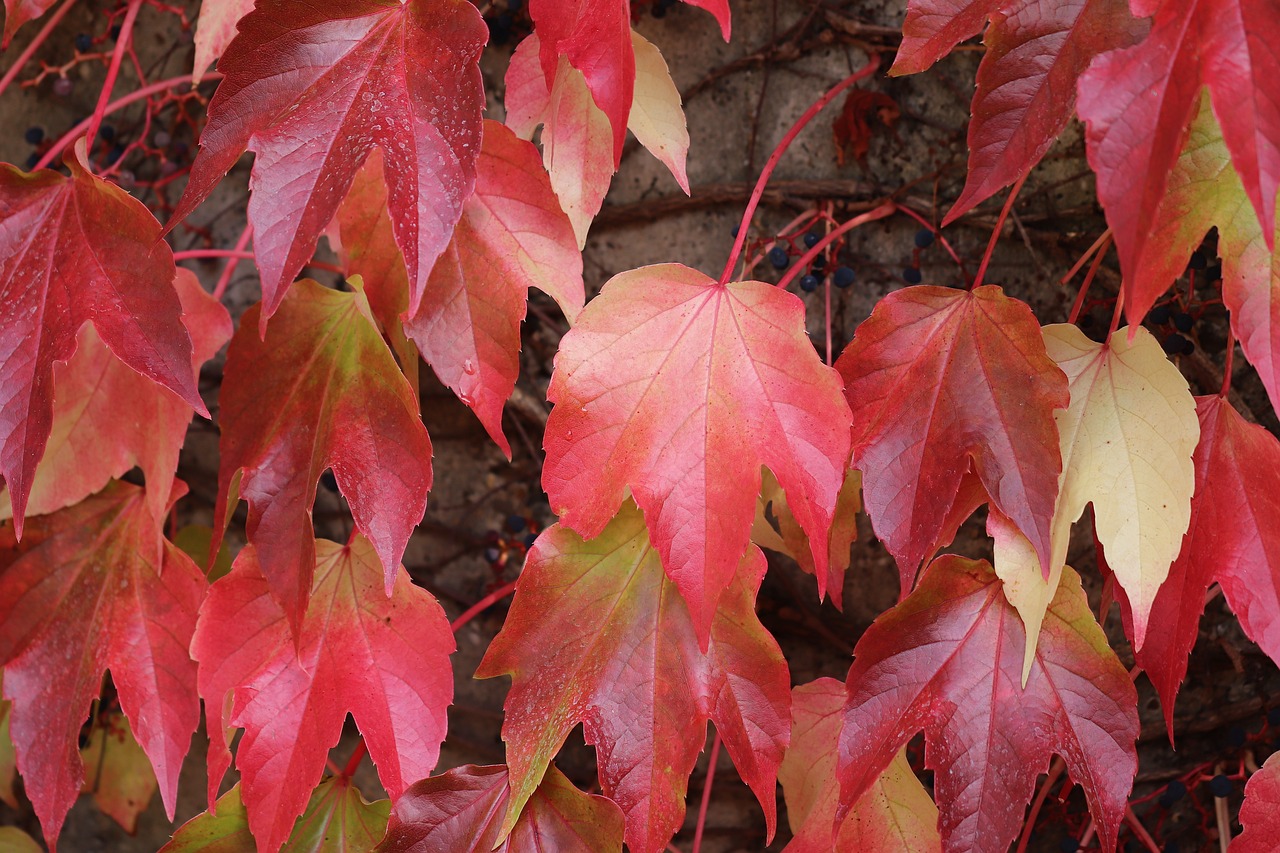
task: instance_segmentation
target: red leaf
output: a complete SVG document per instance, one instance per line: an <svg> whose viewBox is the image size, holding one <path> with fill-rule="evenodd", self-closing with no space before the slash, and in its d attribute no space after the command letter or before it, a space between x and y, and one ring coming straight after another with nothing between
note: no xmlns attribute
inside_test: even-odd
<svg viewBox="0 0 1280 853"><path fill-rule="evenodd" d="M192 413L189 404L127 366L109 351L91 325L80 329L76 351L69 362L54 367L54 405L50 435L33 480L27 510L28 515L44 514L69 506L104 488L110 479L120 477L136 465L143 469L148 487L146 501L158 520L168 513L169 495ZM203 290L192 272L179 268L175 282L183 310L183 321L195 346L191 366L196 372L231 337L232 325L226 309ZM0 493L0 517L11 517L7 491Z"/></svg>
<svg viewBox="0 0 1280 853"><path fill-rule="evenodd" d="M984 40L987 48L979 67L968 132L969 162L965 188L943 221L948 224L1001 189L1026 175L1036 165L1064 129L1074 110L1077 79L1097 54L1136 43L1148 30L1148 24L1133 17L1125 0L1066 0L1054 3L1019 0L994 11Z"/></svg>
<svg viewBox="0 0 1280 853"><path fill-rule="evenodd" d="M707 652L700 652L694 622L650 544L640 512L629 502L596 540L584 541L562 524L546 529L531 549L502 632L492 641L476 677L512 676L503 729L514 789L506 822L508 829L571 730L581 721L587 743L596 745L602 790L627 814L627 845L637 853L660 852L684 820L686 783L705 741L706 720L714 721L737 768L763 805L771 838L775 823L774 789L777 770L788 740L790 717L789 675L781 651L754 614L755 596L766 567L763 555L754 547L745 555L713 618Z"/></svg>
<svg viewBox="0 0 1280 853"><path fill-rule="evenodd" d="M731 35L731 28L730 9L728 0L683 0L688 4L701 8L711 13L719 24L724 41L729 42Z"/></svg>
<svg viewBox="0 0 1280 853"><path fill-rule="evenodd" d="M553 765L527 803L509 835L501 831L510 796L506 766L467 766L415 783L394 804L387 835L378 848L379 853L492 853L607 853L622 850L623 817L617 806L605 797L583 794Z"/></svg>
<svg viewBox="0 0 1280 853"><path fill-rule="evenodd" d="M82 142L66 155L69 178L48 170L29 175L0 163L0 304L5 305L0 324L0 472L11 492L17 536L21 538L28 495L53 422L53 363L69 361L76 349L77 330L90 322L108 349L129 367L169 389L206 417L208 413L198 394L192 363L191 338L181 322L181 305L172 285L175 269L169 247L160 240L160 227L145 207L116 186L93 177L85 168Z"/></svg>
<svg viewBox="0 0 1280 853"><path fill-rule="evenodd" d="M236 756L249 823L261 850L273 853L285 842L322 774L328 750L338 743L346 713L351 713L361 731L385 789L397 797L411 781L428 775L437 761L454 687L448 657L455 647L444 612L429 594L414 586L401 568L389 597L383 592L383 573L372 545L359 535L345 548L324 540L316 542L315 586L294 647L285 615L268 592L253 545L241 552L230 574L213 585L203 606L191 649L200 664L199 685L212 741L209 758L209 803L213 806L220 781L230 763L228 726L246 728Z"/></svg>
<svg viewBox="0 0 1280 853"><path fill-rule="evenodd" d="M1239 819L1244 829L1243 833L1231 842L1228 853L1271 853L1275 850L1276 839L1280 832L1280 758L1274 753L1259 770L1251 776L1245 788L1245 796L1239 812Z"/></svg>
<svg viewBox="0 0 1280 853"><path fill-rule="evenodd" d="M53 6L56 0L5 0L6 15L2 41L0 41L0 48L7 48L13 36L22 25L43 15L49 8Z"/></svg>
<svg viewBox="0 0 1280 853"><path fill-rule="evenodd" d="M266 305L259 321L262 327L279 306L290 283L311 255L370 150L377 144L386 158L384 172L399 243L409 270L411 310L417 306L433 263L444 249L474 183L484 101L478 57L488 34L476 7L464 0L336 0L318 5L300 0L262 0L241 23L218 68L226 75L209 106L209 120L183 196L169 223L188 217L248 148L256 153L248 212Z"/></svg>
<svg viewBox="0 0 1280 853"><path fill-rule="evenodd" d="M1015 610L1003 599L999 581L987 563L946 555L931 563L913 594L877 619L858 642L848 680L848 700L840 742L841 817L919 728L926 732L926 766L934 770L944 850L1005 850L1017 835L1038 774L1046 771L1052 752L1062 755L1072 778L1084 788L1105 849L1113 849L1137 766L1135 743L1139 728L1136 691L1091 614L1077 575L1068 568L1047 616L1026 689L1020 687L1026 634Z"/></svg>
<svg viewBox="0 0 1280 853"><path fill-rule="evenodd" d="M51 848L80 789L83 771L77 740L92 700L98 697L104 672L110 669L122 708L156 773L168 816L174 815L179 771L198 721L196 668L187 651L206 584L202 574L186 554L164 540L140 488L114 482L101 493L58 513L32 519L22 544L15 542L11 526L0 532L0 663L4 666L4 697L13 701L11 729L21 773Z"/></svg>
<svg viewBox="0 0 1280 853"><path fill-rule="evenodd" d="M520 325L525 316L529 288L536 287L556 299L571 322L583 308L582 260L571 224L560 208L536 148L499 123L486 122L475 193L468 199L450 245L432 271L419 311L404 328L443 382L473 409L494 441L510 456L510 448L501 428L502 408L513 390L519 371Z"/></svg>
<svg viewBox="0 0 1280 853"><path fill-rule="evenodd" d="M864 502L877 533L898 561L905 595L923 561L934 549L971 463L996 508L1013 520L1034 546L1047 573L1050 549L1049 532L1057 495L1061 458L1053 410L1068 406L1067 378L1047 355L1038 323L1025 303L1006 297L1000 288L986 285L970 292L933 287L909 287L882 298L837 362L854 415L853 464L864 474Z"/></svg>
<svg viewBox="0 0 1280 853"><path fill-rule="evenodd" d="M624 0L530 0L529 9L538 37L540 63L547 89L552 91L561 57L565 57L571 66L581 72L594 101L610 121L613 139L613 168L620 164L632 102L636 74L630 24L630 4Z"/></svg>
<svg viewBox="0 0 1280 853"><path fill-rule="evenodd" d="M357 528L370 538L384 567L388 593L412 529L423 516L431 483L431 445L414 396L373 323L366 300L360 293L340 293L303 279L290 290L264 340L259 340L255 327L260 306L249 309L229 347L221 396L221 459L218 502L215 511L216 546L240 496L250 503L246 529L273 593L296 626L305 610L314 566L312 508L318 481L325 468L332 468L342 494L348 499Z"/></svg>
<svg viewBox="0 0 1280 853"><path fill-rule="evenodd" d="M912 74L924 71L950 52L955 45L979 33L989 17L1001 8L1004 0L910 0L903 26L903 37L890 73L894 75Z"/></svg>
<svg viewBox="0 0 1280 853"><path fill-rule="evenodd" d="M836 373L822 364L803 330L803 303L792 294L761 282L737 282L722 286L701 273L674 263L624 272L607 282L562 340L547 398L555 404L546 428L544 486L561 520L588 539L599 534L619 507L628 487L644 513L665 569L687 601L704 647L721 592L728 586L747 547L764 464L785 488L790 508L810 539L820 594L826 589L828 531L848 460L848 421Z"/></svg>

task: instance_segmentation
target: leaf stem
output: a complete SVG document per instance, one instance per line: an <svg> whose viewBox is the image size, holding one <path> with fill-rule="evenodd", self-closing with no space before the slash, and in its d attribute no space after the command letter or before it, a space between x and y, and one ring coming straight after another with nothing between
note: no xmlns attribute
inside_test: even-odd
<svg viewBox="0 0 1280 853"><path fill-rule="evenodd" d="M878 207L852 218L827 234L797 260L780 279L777 286L784 289L829 245L845 233L866 223L887 217L900 209L894 201L886 201Z"/></svg>
<svg viewBox="0 0 1280 853"><path fill-rule="evenodd" d="M190 84L192 75L187 74L159 81L130 93L107 105L103 113L103 118L125 107L158 93L163 92L183 84ZM35 170L46 168L66 146L84 133L92 120L92 116L80 122L56 141L42 157L36 165ZM203 76L201 83L223 79L222 75L217 72L210 72Z"/></svg>
<svg viewBox="0 0 1280 853"><path fill-rule="evenodd" d="M340 775L342 779L347 780L351 779L358 768L367 751L367 744L362 737L342 771Z"/></svg>
<svg viewBox="0 0 1280 853"><path fill-rule="evenodd" d="M512 581L485 596L465 611L451 623L451 629L455 634L464 626L486 609L514 592L518 581Z"/></svg>
<svg viewBox="0 0 1280 853"><path fill-rule="evenodd" d="M48 38L52 32L78 0L66 0L46 21L42 28L16 59L0 79L0 96L17 76L25 65Z"/></svg>
<svg viewBox="0 0 1280 853"><path fill-rule="evenodd" d="M1012 187L994 227L981 263L974 279L970 286L970 290L975 289L983 284L984 277L989 265L1002 230L1015 201L1027 178L1026 173Z"/></svg>
<svg viewBox="0 0 1280 853"><path fill-rule="evenodd" d="M1236 342L1233 329L1229 321L1227 324L1227 331L1223 382L1219 393L1220 397L1226 398L1230 390L1233 368L1233 361L1235 345Z"/></svg>
<svg viewBox="0 0 1280 853"><path fill-rule="evenodd" d="M130 42L133 27L142 4L142 0L129 0L127 11L117 38L106 77L100 92L99 98L86 133L86 150L92 150L94 140L108 108L109 99L116 82L121 64Z"/></svg>
<svg viewBox="0 0 1280 853"><path fill-rule="evenodd" d="M234 260L247 259L253 259L255 256L254 252L238 248L230 250L222 249L199 249L174 252L173 257L175 262L185 260L221 258L229 258Z"/></svg>
<svg viewBox="0 0 1280 853"><path fill-rule="evenodd" d="M707 773L705 778L692 848L692 853L700 853L701 846L714 779L721 743L721 738L717 729L714 734L713 741L709 756Z"/></svg>
<svg viewBox="0 0 1280 853"><path fill-rule="evenodd" d="M749 225L762 197L769 178L783 155L800 132L814 117L843 91L871 74L878 68L880 62L878 54L871 53L867 65L840 81L818 100L811 105L789 130L772 153L761 172L743 215L734 244L719 281L722 286L727 284L743 249Z"/></svg>
<svg viewBox="0 0 1280 853"><path fill-rule="evenodd" d="M1073 278L1076 274L1089 260L1096 252L1103 251L1105 246L1109 245L1112 234L1108 227L1081 256L1073 266L1060 280L1060 284L1064 285Z"/></svg>
<svg viewBox="0 0 1280 853"><path fill-rule="evenodd" d="M216 283L212 294L215 299L221 300L229 284L235 269L238 265L240 258L236 257L229 259ZM245 250L252 235L253 229L251 224L246 224L232 251L240 252Z"/></svg>
<svg viewBox="0 0 1280 853"><path fill-rule="evenodd" d="M1016 853L1025 853L1033 830L1040 811L1047 798L1049 791L1065 769L1065 765L1060 757L1055 756L1046 777L1039 790L1026 820Z"/></svg>
<svg viewBox="0 0 1280 853"><path fill-rule="evenodd" d="M1110 233L1106 232L1090 251L1096 250L1092 263L1082 283L1068 319L1069 323L1075 324L1083 307L1086 295L1092 282L1109 247L1110 241ZM1064 284L1072 276L1068 276L1063 279Z"/></svg>

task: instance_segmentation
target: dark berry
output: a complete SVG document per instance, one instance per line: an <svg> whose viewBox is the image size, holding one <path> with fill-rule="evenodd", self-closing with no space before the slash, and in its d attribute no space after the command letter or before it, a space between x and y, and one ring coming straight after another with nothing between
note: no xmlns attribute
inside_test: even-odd
<svg viewBox="0 0 1280 853"><path fill-rule="evenodd" d="M28 145L39 145L44 139L45 133L42 127L36 126L32 126L25 131L24 139Z"/></svg>
<svg viewBox="0 0 1280 853"><path fill-rule="evenodd" d="M1183 312L1178 312L1173 314L1172 321L1175 328L1180 332L1189 332L1192 328L1194 324L1194 318L1189 313Z"/></svg>
<svg viewBox="0 0 1280 853"><path fill-rule="evenodd" d="M76 50L82 53L87 52L92 49L92 38L87 34L81 33L75 36L74 43Z"/></svg>
<svg viewBox="0 0 1280 853"><path fill-rule="evenodd" d="M335 474L331 469L326 469L322 474L320 478L320 484L327 490L334 493L338 492L339 489Z"/></svg>
<svg viewBox="0 0 1280 853"><path fill-rule="evenodd" d="M1175 333L1166 337L1161 345L1167 354L1174 355L1183 353L1186 345L1190 343L1186 338L1179 334Z"/></svg>
<svg viewBox="0 0 1280 853"><path fill-rule="evenodd" d="M917 267L908 267L903 270L902 277L909 284L915 285L921 283L922 279L922 273Z"/></svg>
<svg viewBox="0 0 1280 853"><path fill-rule="evenodd" d="M113 125L107 124L103 124L99 129L99 135L104 141L111 142L116 138L116 130Z"/></svg>
<svg viewBox="0 0 1280 853"><path fill-rule="evenodd" d="M783 248L779 246L775 246L768 251L768 259L774 268L780 270L785 269L788 265L790 261L789 253Z"/></svg>
<svg viewBox="0 0 1280 853"><path fill-rule="evenodd" d="M506 524L507 530L513 534L517 534L523 532L527 525L527 520L519 515L513 514L507 517Z"/></svg>
<svg viewBox="0 0 1280 853"><path fill-rule="evenodd" d="M1218 774L1210 780L1209 785L1210 790L1214 797L1223 798L1230 796L1233 788L1232 781L1226 776L1222 774Z"/></svg>
<svg viewBox="0 0 1280 853"><path fill-rule="evenodd" d="M74 84L69 78L59 77L53 82L52 87L54 94L59 97L67 97L71 95L74 90Z"/></svg>
<svg viewBox="0 0 1280 853"><path fill-rule="evenodd" d="M935 235L930 229L920 229L915 233L914 242L917 247L921 249L927 248L933 244L935 240Z"/></svg>
<svg viewBox="0 0 1280 853"><path fill-rule="evenodd" d="M29 172L35 169L41 158L39 154L33 151L28 157L24 166L25 170Z"/></svg>
<svg viewBox="0 0 1280 853"><path fill-rule="evenodd" d="M115 164L118 161L124 156L125 151L124 146L116 145L109 151L106 159L109 165Z"/></svg>
<svg viewBox="0 0 1280 853"><path fill-rule="evenodd" d="M846 288L853 284L856 277L856 273L854 269L848 266L841 266L836 268L833 275L833 283L839 288Z"/></svg>
<svg viewBox="0 0 1280 853"><path fill-rule="evenodd" d="M1064 853L1076 853L1079 849L1079 844L1077 840L1073 838L1063 838L1059 845L1060 849Z"/></svg>
<svg viewBox="0 0 1280 853"><path fill-rule="evenodd" d="M118 39L120 35L122 29L120 25L115 25L110 28L109 33L110 37L113 41Z"/></svg>
<svg viewBox="0 0 1280 853"><path fill-rule="evenodd" d="M731 236L735 238L738 236L740 229L740 224L735 224L731 230Z"/></svg>
<svg viewBox="0 0 1280 853"><path fill-rule="evenodd" d="M537 534L530 532L524 537L523 542L526 548L531 548L537 539Z"/></svg>
<svg viewBox="0 0 1280 853"><path fill-rule="evenodd" d="M189 150L187 142L179 141L173 144L172 153L175 158L181 158L186 156Z"/></svg>
<svg viewBox="0 0 1280 853"><path fill-rule="evenodd" d="M1157 325L1162 325L1168 322L1171 316L1171 310L1169 305L1159 305L1152 308L1148 315L1151 322Z"/></svg>
<svg viewBox="0 0 1280 853"><path fill-rule="evenodd" d="M799 283L802 290L807 293L815 291L819 285L820 281L817 277L811 274L802 276Z"/></svg>
<svg viewBox="0 0 1280 853"><path fill-rule="evenodd" d="M1197 250L1191 254L1188 264L1188 268L1192 270L1205 270L1208 264L1208 260L1204 252Z"/></svg>
<svg viewBox="0 0 1280 853"><path fill-rule="evenodd" d="M485 549L484 553L484 557L487 562L491 564L496 564L501 560L502 554L501 549L495 546L490 546Z"/></svg>
<svg viewBox="0 0 1280 853"><path fill-rule="evenodd" d="M1170 802L1177 802L1186 796L1187 790L1186 785L1180 780L1175 779L1167 784L1165 795L1169 797Z"/></svg>
<svg viewBox="0 0 1280 853"><path fill-rule="evenodd" d="M1230 728L1227 733L1226 739L1229 746L1237 749L1243 747L1247 739L1247 735L1245 729L1241 726L1236 725Z"/></svg>
<svg viewBox="0 0 1280 853"><path fill-rule="evenodd" d="M824 269L827 263L827 258L823 255L819 255L812 261L811 266L814 270L820 270Z"/></svg>
<svg viewBox="0 0 1280 853"><path fill-rule="evenodd" d="M813 232L809 232L804 235L803 242L806 248L812 249L821 239L819 235Z"/></svg>
<svg viewBox="0 0 1280 853"><path fill-rule="evenodd" d="M172 142L172 137L167 131L158 131L153 136L152 141L155 148L162 149L167 148Z"/></svg>
<svg viewBox="0 0 1280 853"><path fill-rule="evenodd" d="M1268 711L1267 718L1268 724L1272 726L1280 726L1280 707L1276 707Z"/></svg>

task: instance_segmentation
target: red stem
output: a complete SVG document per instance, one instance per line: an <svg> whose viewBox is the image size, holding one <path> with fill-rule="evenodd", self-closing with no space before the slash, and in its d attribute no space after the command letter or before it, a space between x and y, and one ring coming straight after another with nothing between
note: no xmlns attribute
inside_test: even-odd
<svg viewBox="0 0 1280 853"><path fill-rule="evenodd" d="M712 790L721 743L721 738L716 730L709 756L708 769L704 783L702 795L692 848L692 853L700 853L701 844Z"/></svg>
<svg viewBox="0 0 1280 853"><path fill-rule="evenodd" d="M105 80L101 89L98 102L90 121L89 129L86 133L86 150L92 150L94 139L108 108L108 101L117 79L121 63L127 51L133 27L142 4L142 0L130 0L125 17L120 29Z"/></svg>
<svg viewBox="0 0 1280 853"><path fill-rule="evenodd" d="M514 592L518 581L512 581L487 595L469 608L451 623L451 630L455 633L486 609Z"/></svg>
<svg viewBox="0 0 1280 853"><path fill-rule="evenodd" d="M803 254L787 271L778 282L778 287L785 288L815 259L833 242L845 233L868 222L884 218L900 209L893 201L887 201L878 207L852 218L827 234L817 243Z"/></svg>
<svg viewBox="0 0 1280 853"><path fill-rule="evenodd" d="M1108 333L1108 340L1117 330L1123 313L1124 303L1124 290L1122 287L1117 295L1116 302Z"/></svg>
<svg viewBox="0 0 1280 853"><path fill-rule="evenodd" d="M346 779L351 779L367 751L367 744L362 738L353 752L346 765L341 772L341 778Z"/></svg>
<svg viewBox="0 0 1280 853"><path fill-rule="evenodd" d="M1026 181L1027 175L1025 174L1012 187L998 218L989 241L981 263L970 289L975 289L982 284L996 245L1004 225L1018 194Z"/></svg>
<svg viewBox="0 0 1280 853"><path fill-rule="evenodd" d="M1161 849L1141 822L1133 811L1132 806L1126 806L1125 819L1134 833L1143 844L1153 853L1161 853Z"/></svg>
<svg viewBox="0 0 1280 853"><path fill-rule="evenodd" d="M237 257L229 259L215 285L213 293L214 298L220 300L224 294L229 284L235 269L241 259ZM252 225L246 224L237 242L233 251L239 252L244 251L252 235Z"/></svg>
<svg viewBox="0 0 1280 853"><path fill-rule="evenodd" d="M1220 391L1220 397L1225 398L1228 396L1231 383L1233 367L1233 360L1235 345L1234 331L1229 321L1227 328L1226 351L1223 382Z"/></svg>
<svg viewBox="0 0 1280 853"><path fill-rule="evenodd" d="M769 178L783 155L802 129L827 105L846 89L875 71L879 65L879 56L873 53L863 68L839 82L810 107L796 122L773 151L761 172L743 215L734 244L719 281L722 286L727 284L744 246L749 226L762 197Z"/></svg>
<svg viewBox="0 0 1280 853"><path fill-rule="evenodd" d="M0 96L17 76L25 65L48 38L52 31L61 21L75 4L77 0L66 0L46 21L42 28L27 46L19 55L0 80Z"/></svg>
<svg viewBox="0 0 1280 853"><path fill-rule="evenodd" d="M1102 250L1104 246L1108 244L1111 238L1111 231L1107 228L1082 255L1068 272L1061 278L1060 283L1064 285L1071 280L1084 264L1088 262L1095 252Z"/></svg>
<svg viewBox="0 0 1280 853"><path fill-rule="evenodd" d="M203 249L180 251L173 254L174 261L217 258L246 259L251 259L255 257L254 252L238 248L233 250L219 249Z"/></svg>
<svg viewBox="0 0 1280 853"><path fill-rule="evenodd" d="M931 223L919 213L908 207L899 205L898 211L910 217L929 230L934 234L939 243L956 263L967 280L968 276L964 262L949 242L942 234L940 229Z"/></svg>
<svg viewBox="0 0 1280 853"><path fill-rule="evenodd" d="M1050 789L1065 769L1065 765L1061 759L1055 757L1046 777L1039 790L1026 821L1017 849L1017 853L1025 853L1033 829L1039 813L1048 795Z"/></svg>
<svg viewBox="0 0 1280 853"><path fill-rule="evenodd" d="M1109 248L1109 243L1101 246L1096 253L1092 263L1082 283L1071 311L1068 322L1075 324L1082 309L1090 286Z"/></svg>

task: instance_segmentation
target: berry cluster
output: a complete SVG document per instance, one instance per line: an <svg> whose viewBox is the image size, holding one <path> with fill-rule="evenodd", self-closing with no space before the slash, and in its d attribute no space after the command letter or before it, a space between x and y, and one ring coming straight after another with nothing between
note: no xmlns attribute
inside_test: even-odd
<svg viewBox="0 0 1280 853"><path fill-rule="evenodd" d="M510 565L522 562L529 549L537 539L539 527L536 521L529 517L512 513L506 520L503 531L491 530L486 533L484 557L495 575L500 575Z"/></svg>

